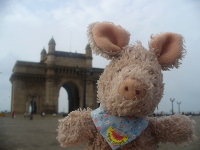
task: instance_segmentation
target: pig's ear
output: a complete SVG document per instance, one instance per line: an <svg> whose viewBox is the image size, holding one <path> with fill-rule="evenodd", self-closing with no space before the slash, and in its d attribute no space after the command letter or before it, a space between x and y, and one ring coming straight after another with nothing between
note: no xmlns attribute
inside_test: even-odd
<svg viewBox="0 0 200 150"><path fill-rule="evenodd" d="M91 24L88 28L88 35L89 41L91 48L95 54L100 55L108 59L112 59L112 57L117 57L119 54L123 49L129 42L130 36L129 32L124 29L121 27L108 22L103 22L101 23L95 23Z"/></svg>
<svg viewBox="0 0 200 150"><path fill-rule="evenodd" d="M180 60L184 57L185 53L186 52L184 48L183 41L184 41L182 36L178 34L167 32L165 33L159 34L151 37L151 40L149 44L150 51L151 51L156 54L159 62L162 68L162 70L168 70L174 68L178 68L181 63L180 64Z"/></svg>

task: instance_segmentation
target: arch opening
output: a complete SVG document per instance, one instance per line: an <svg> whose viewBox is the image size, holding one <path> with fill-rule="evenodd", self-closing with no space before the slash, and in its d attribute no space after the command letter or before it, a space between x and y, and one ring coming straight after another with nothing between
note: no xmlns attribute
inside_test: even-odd
<svg viewBox="0 0 200 150"><path fill-rule="evenodd" d="M80 107L79 102L80 97L79 96L79 92L77 86L72 82L68 82L64 84L63 84L60 89L58 103L58 113L64 112L62 113L68 113L77 109Z"/></svg>
<svg viewBox="0 0 200 150"><path fill-rule="evenodd" d="M31 109L31 113L35 114L36 112L37 114L37 104L35 100L32 100L30 103Z"/></svg>
<svg viewBox="0 0 200 150"><path fill-rule="evenodd" d="M69 104L68 93L65 88L61 87L60 90L59 94L58 107L58 113L68 113L69 109Z"/></svg>

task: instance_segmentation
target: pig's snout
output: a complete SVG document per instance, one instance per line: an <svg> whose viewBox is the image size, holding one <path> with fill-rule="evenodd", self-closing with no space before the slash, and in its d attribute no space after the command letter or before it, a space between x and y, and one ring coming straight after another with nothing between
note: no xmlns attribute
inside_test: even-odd
<svg viewBox="0 0 200 150"><path fill-rule="evenodd" d="M125 99L130 100L143 98L145 96L147 87L146 85L141 83L142 82L136 79L128 78L129 79L125 79L120 85L118 90L119 94L123 96Z"/></svg>

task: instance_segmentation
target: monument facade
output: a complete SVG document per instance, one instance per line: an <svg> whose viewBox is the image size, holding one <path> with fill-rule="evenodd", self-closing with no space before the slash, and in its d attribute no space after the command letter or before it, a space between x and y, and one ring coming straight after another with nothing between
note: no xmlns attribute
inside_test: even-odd
<svg viewBox="0 0 200 150"><path fill-rule="evenodd" d="M97 92L96 83L100 75L103 71L103 69L97 68L92 68L92 52L89 45L87 45L85 50L85 54L67 52L59 51L55 50L56 44L53 38L49 41L48 48L48 52L44 48L41 52L41 57L40 62L17 61L13 69L13 72L10 78L11 84L12 82L11 110L20 113L29 112L30 107L33 113L39 113L43 112L48 113L58 113L58 106L59 92L61 87L65 88L68 94L69 106L69 112L75 110L79 108L84 108L88 107L92 108L96 108L98 105L96 101L97 97L96 98Z"/></svg>

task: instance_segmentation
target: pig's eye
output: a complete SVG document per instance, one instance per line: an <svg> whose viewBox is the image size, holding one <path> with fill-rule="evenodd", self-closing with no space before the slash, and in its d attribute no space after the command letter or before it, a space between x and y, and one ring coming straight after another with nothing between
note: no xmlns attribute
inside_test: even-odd
<svg viewBox="0 0 200 150"><path fill-rule="evenodd" d="M131 70L127 71L130 72L131 72Z"/></svg>

